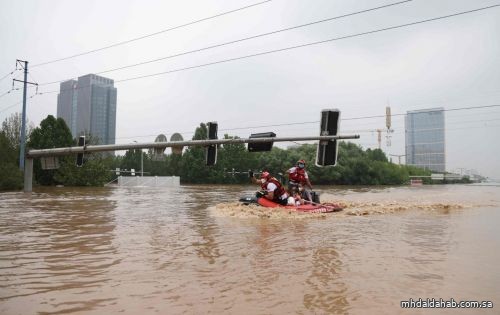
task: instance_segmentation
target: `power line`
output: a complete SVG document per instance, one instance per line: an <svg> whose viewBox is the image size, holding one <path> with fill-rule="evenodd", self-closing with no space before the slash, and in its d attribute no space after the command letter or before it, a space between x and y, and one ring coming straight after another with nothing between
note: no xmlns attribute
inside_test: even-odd
<svg viewBox="0 0 500 315"><path fill-rule="evenodd" d="M14 69L16 70L13 70L0 78L0 82L1 81L10 76L14 74L18 69Z"/></svg>
<svg viewBox="0 0 500 315"><path fill-rule="evenodd" d="M99 48L80 53L66 57L60 58L54 60L48 61L33 65L30 67L32 68L53 63L74 58L85 55L111 48L126 44L143 39L161 34L167 32L188 26L205 21L226 15L243 10L266 3L273 0L267 0L265 1L259 2L236 9L228 11L211 16L173 27L159 31L128 40L120 42Z"/></svg>
<svg viewBox="0 0 500 315"><path fill-rule="evenodd" d="M407 132L410 133L426 131L448 130L450 130L451 129L445 127L443 128L436 128L414 129L408 129L400 130L392 132L394 134L402 134ZM446 125L450 125L468 123L483 123L495 121L500 121L500 119L489 119L487 120L469 120L461 121L447 122ZM348 132L367 133L373 133L377 130L348 130ZM385 130L381 130L384 131L385 133Z"/></svg>
<svg viewBox="0 0 500 315"><path fill-rule="evenodd" d="M147 135L136 136L126 137L118 137L114 139L132 139L150 137L156 137L159 133L155 134ZM450 131L470 129L470 127L463 127L458 128L447 128L443 130ZM345 130L344 132L364 133L368 133L368 131ZM481 126L481 128L487 128L500 126L500 125L493 125L487 124L489 125ZM195 132L192 131L188 132L179 132L184 135L187 134L195 134L193 133ZM399 132L395 132L392 134L404 134L404 132L402 131L397 131ZM373 144L377 144L376 140ZM489 120L492 121L499 121L497 120ZM433 130L439 130L435 129L431 129ZM440 131L444 129L439 129ZM471 122L473 121L468 121ZM170 133L165 133L168 134Z"/></svg>
<svg viewBox="0 0 500 315"><path fill-rule="evenodd" d="M15 106L22 104L22 101L18 101L20 102L17 102L13 104L2 109L0 109L0 113L1 113ZM28 97L31 99L35 96L40 95L42 95L42 93L36 93Z"/></svg>
<svg viewBox="0 0 500 315"><path fill-rule="evenodd" d="M218 64L260 56L305 47L345 39L381 32L415 25L433 21L457 16L493 8L500 6L500 4L485 7L456 13L452 14L405 24L398 25L370 31L348 35L325 40L293 46L283 48L279 49L252 54L208 63L198 65L175 69L167 71L151 74L127 78L113 81L116 83L125 82L140 79L168 74L205 67ZM56 90L45 92L45 94L61 92L67 90L74 90L73 89L65 89L58 91ZM76 89L86 88L91 85L78 87Z"/></svg>
<svg viewBox="0 0 500 315"><path fill-rule="evenodd" d="M29 71L27 72L29 77L34 81L36 82L32 83L33 84L36 86L36 90L35 94L38 94L38 89L39 85L35 79L34 78ZM18 62L18 63L22 69L22 70L26 70L25 69L21 62ZM17 89L19 89L18 87Z"/></svg>
<svg viewBox="0 0 500 315"><path fill-rule="evenodd" d="M270 124L266 125L262 125L242 127L230 128L221 129L218 131L231 131L238 130L255 129L271 127L284 126L306 124L312 124L319 123L319 121L307 121L305 122L283 123L271 125ZM131 139L135 138L156 137L158 134L163 133L168 135L175 132L158 132L154 134L141 135L124 137L118 137L114 139ZM193 131L176 131L177 133L186 134L193 134ZM446 124L455 123L459 123L463 121L450 121L447 117ZM357 123L356 126L362 125L363 126L374 124L372 123ZM466 116L476 115L491 114L483 112L483 113L469 114ZM365 130L364 132L372 132L372 133L376 132L375 126L372 130L368 131ZM301 130L312 130L311 126L306 128L302 128ZM289 131L293 129L288 129L284 131ZM465 117L463 115L458 117ZM500 112L492 112L495 113L500 113ZM344 118L340 120L345 120ZM394 122L392 125L394 126ZM382 117L386 116L379 116Z"/></svg>
<svg viewBox="0 0 500 315"><path fill-rule="evenodd" d="M11 87L11 89L4 93L0 94L0 98L9 94L14 90L15 90L17 89L12 89Z"/></svg>
<svg viewBox="0 0 500 315"><path fill-rule="evenodd" d="M465 115L450 116L448 115L447 114L445 123L447 124L459 122L463 121L461 120L455 120L454 118L466 117L475 116L489 115L500 114L500 112L498 111L487 111L489 112L473 113L469 113ZM384 128L377 128L374 126L380 126L381 122L373 122L369 123L365 123L359 124L357 122L356 126L360 125L364 126L368 125L373 126L371 130L382 129L386 130L384 126ZM400 121L396 122L392 122L391 127L393 129L404 128L404 121ZM478 122L481 121L486 121L484 120L478 120Z"/></svg>
<svg viewBox="0 0 500 315"><path fill-rule="evenodd" d="M352 129L352 127L345 129L341 129L343 133L355 133L376 134L378 129L385 133L386 129L381 128L365 129ZM480 120L476 120L446 121L445 125L448 127L449 125L453 125L469 123L488 123L494 121L500 121L500 117L496 119ZM431 129L419 129L414 131L420 131L441 130L449 130L449 128L433 128ZM318 130L318 126L314 127L306 127L299 129L302 131ZM392 134L400 134L404 133L404 127L395 129L397 130L390 133ZM298 131L295 129L279 129L280 132L291 131Z"/></svg>
<svg viewBox="0 0 500 315"><path fill-rule="evenodd" d="M313 124L317 124L321 121L308 121L287 123L273 124L253 126L240 127L232 128L219 129L219 131L228 131L241 130L261 128L270 127L289 126L294 125ZM489 105L470 107L466 107L449 109L439 110L442 111L450 111L471 110L485 108L500 107L500 104L496 105ZM380 115L378 116L368 116L360 117L342 118L341 121L348 120L353 120L368 119L375 118L386 117L386 115ZM118 137L114 139L129 139L147 137L157 136L159 134L151 134L147 135L141 135L129 137ZM393 114L390 116L403 116L408 114L402 113ZM419 111L419 113L434 112L436 110L430 110L428 111ZM182 134L189 134L195 132L179 132ZM174 132L166 132L167 135Z"/></svg>
<svg viewBox="0 0 500 315"><path fill-rule="evenodd" d="M6 110L11 108L22 103L22 101L20 101L16 103L2 109L0 109L0 113L6 111Z"/></svg>
<svg viewBox="0 0 500 315"><path fill-rule="evenodd" d="M0 98L9 94L16 91L20 90L20 88L18 88L12 87L11 89L4 93L0 95Z"/></svg>
<svg viewBox="0 0 500 315"><path fill-rule="evenodd" d="M102 74L139 66L164 60L181 56L199 52L228 45L250 40L275 34L287 31L305 27L338 19L356 15L385 8L413 1L414 0L406 0L381 6L363 10L338 16L320 20L307 23L295 26L277 30L239 39L226 42L205 47L193 50L182 52L175 54L128 65L110 69L104 71L96 72L94 74ZM47 85L59 83L69 80L68 78L64 80L55 81L43 83L39 85Z"/></svg>
<svg viewBox="0 0 500 315"><path fill-rule="evenodd" d="M449 109L443 109L435 110L437 109L418 111L418 113L438 112L443 111L443 112L454 111L466 110L483 108L500 107L500 104L496 104L494 105L490 105L465 107ZM373 116L356 117L341 119L344 120L354 120L363 119L380 118L384 118L387 116L385 115L377 115ZM396 114L392 114L390 115L391 117L400 116L405 116L408 114L406 113L400 113Z"/></svg>

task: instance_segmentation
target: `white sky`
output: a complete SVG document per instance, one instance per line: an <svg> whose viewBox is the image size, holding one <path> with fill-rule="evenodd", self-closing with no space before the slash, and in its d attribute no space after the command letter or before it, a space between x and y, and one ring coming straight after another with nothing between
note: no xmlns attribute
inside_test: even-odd
<svg viewBox="0 0 500 315"><path fill-rule="evenodd" d="M152 142L157 134L179 132L187 139L201 122L218 121L220 137L224 134L224 129L319 120L320 109L339 108L345 118L385 114L385 106L390 105L394 114L412 110L442 106L446 109L500 104L500 6L487 10L394 30L154 77L118 83L117 143ZM76 54L165 29L259 2L247 0L219 1L67 1L63 0L29 1L0 1L0 77L14 69L16 58L27 60L32 65ZM275 0L251 8L99 52L30 69L31 79L40 83L66 79L174 54L391 3L398 1L298 0ZM349 17L133 68L102 74L116 80L181 68L398 25L496 4L499 1L415 0L408 3ZM458 168L473 169L484 175L500 178L500 146L496 136L500 129L500 107L446 112L447 170L454 171ZM341 133L361 132L361 139L355 141L365 147L377 148L377 134L369 130L385 127L385 118L342 121ZM28 104L28 118L37 124L49 114L56 115L57 92L30 98ZM297 125L225 131L245 138L252 132L274 131L278 136L318 135L318 124ZM388 154L404 154L404 118L396 115L393 119L392 147L386 146L384 135L382 149ZM22 99L21 90L0 98L0 120L21 109L21 104L4 110ZM0 95L10 89L12 82L10 77L0 81ZM40 86L40 92L59 90L59 85Z"/></svg>

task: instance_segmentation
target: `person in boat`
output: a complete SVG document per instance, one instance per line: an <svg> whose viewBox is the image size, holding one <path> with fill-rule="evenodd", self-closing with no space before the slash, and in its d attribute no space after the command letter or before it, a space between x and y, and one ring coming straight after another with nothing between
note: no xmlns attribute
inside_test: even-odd
<svg viewBox="0 0 500 315"><path fill-rule="evenodd" d="M305 168L306 165L305 160L301 159L302 160L297 161L296 165L288 170L287 171L289 177L288 190L292 196L301 191L304 190L304 194L307 200L312 201L312 197L310 191L304 188L308 187L312 191L312 185L309 179L307 172Z"/></svg>
<svg viewBox="0 0 500 315"><path fill-rule="evenodd" d="M270 173L266 171L261 172L260 180L256 179L252 171L250 171L249 175L252 182L261 186L261 191L257 192L257 197L263 197L279 204L283 205L287 205L289 196L282 184L274 177L272 177Z"/></svg>
<svg viewBox="0 0 500 315"><path fill-rule="evenodd" d="M295 190L289 199L288 203L289 205L293 205L297 206L305 204L304 203L304 201L301 196L301 192L297 190L296 192Z"/></svg>

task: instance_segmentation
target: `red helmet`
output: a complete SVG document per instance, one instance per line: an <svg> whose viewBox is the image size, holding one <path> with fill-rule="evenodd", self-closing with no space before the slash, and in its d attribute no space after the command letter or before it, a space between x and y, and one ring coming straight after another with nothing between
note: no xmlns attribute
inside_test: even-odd
<svg viewBox="0 0 500 315"><path fill-rule="evenodd" d="M260 179L266 179L266 180L270 178L271 176L269 172L265 171L264 170L261 174Z"/></svg>
<svg viewBox="0 0 500 315"><path fill-rule="evenodd" d="M301 168L305 167L306 163L305 160L301 159L302 160L297 161L297 165ZM300 165L301 164L303 165Z"/></svg>

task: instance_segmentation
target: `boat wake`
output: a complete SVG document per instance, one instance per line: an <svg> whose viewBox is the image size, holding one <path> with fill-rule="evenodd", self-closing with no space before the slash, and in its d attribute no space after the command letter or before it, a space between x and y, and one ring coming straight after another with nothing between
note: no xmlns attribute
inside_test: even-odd
<svg viewBox="0 0 500 315"><path fill-rule="evenodd" d="M353 216L384 214L391 214L411 210L447 213L451 211L474 207L471 205L467 205L460 203L436 203L408 202L404 201L378 202L367 202L345 201L341 201L345 205L344 214Z"/></svg>
<svg viewBox="0 0 500 315"><path fill-rule="evenodd" d="M274 219L295 219L318 218L324 218L328 216L335 215L334 213L309 213L299 212L293 209L288 209L280 207L274 208L263 207L256 204L245 205L239 202L231 202L229 203L221 203L211 208L215 215L224 217L247 218Z"/></svg>
<svg viewBox="0 0 500 315"><path fill-rule="evenodd" d="M320 218L346 216L359 216L374 215L393 214L405 211L422 211L447 214L451 212L469 208L483 207L487 207L492 205L486 205L445 202L427 202L405 201L387 201L367 202L335 199L337 200L325 200L326 203L332 202L342 205L344 209L342 212L330 213L304 213L289 209L281 208L267 208L254 204L244 205L239 202L221 203L211 208L216 216L226 217L245 218L276 219L299 219Z"/></svg>

